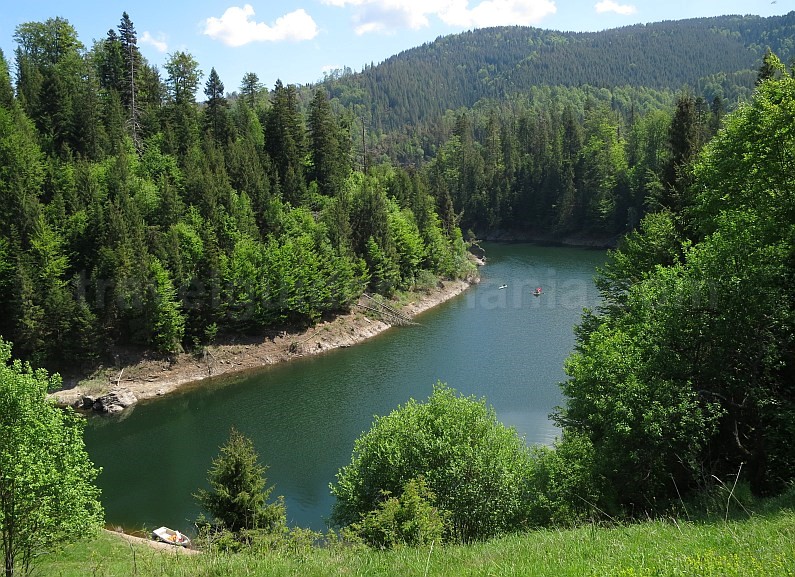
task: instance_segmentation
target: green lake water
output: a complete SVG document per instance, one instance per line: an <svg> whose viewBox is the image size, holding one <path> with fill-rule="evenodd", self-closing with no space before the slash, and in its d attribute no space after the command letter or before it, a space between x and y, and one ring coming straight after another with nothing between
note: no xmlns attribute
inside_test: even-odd
<svg viewBox="0 0 795 577"><path fill-rule="evenodd" d="M99 480L108 523L134 530L166 525L189 532L199 511L191 494L206 484L207 471L233 426L252 439L262 462L269 466L267 476L277 495L284 495L289 523L323 531L333 501L328 488L339 468L350 461L354 440L370 427L374 415L384 415L411 398L426 400L438 379L465 394L485 397L501 421L516 428L528 443L550 443L558 432L547 416L563 401L558 385L565 377L562 364L574 346L573 326L579 321L583 307L593 307L599 298L593 283L594 269L605 261L604 251L522 244L486 244L488 264L481 268L482 281L463 294L417 317L421 326L393 328L359 345L269 367L242 376L213 379L167 397L143 403L121 417L90 417L85 439L90 456L103 470ZM544 289L540 297L532 296L536 286Z"/></svg>

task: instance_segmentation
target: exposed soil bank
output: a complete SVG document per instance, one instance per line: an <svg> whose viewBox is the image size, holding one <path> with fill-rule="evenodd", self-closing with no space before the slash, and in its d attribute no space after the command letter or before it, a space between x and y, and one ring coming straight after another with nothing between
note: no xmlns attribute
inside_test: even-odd
<svg viewBox="0 0 795 577"><path fill-rule="evenodd" d="M86 378L65 383L67 388L52 394L58 402L65 405L81 404L84 396L96 397L112 391L131 392L138 401L168 394L182 386L220 375L248 370L359 343L391 327L387 322L366 316L360 307L354 307L351 312L320 323L304 331L272 333L260 336L240 336L226 342L206 347L201 356L183 353L169 359L153 358L122 360L114 367L100 369ZM399 309L411 318L461 293L478 279L440 282L434 289L413 294L410 301Z"/></svg>
<svg viewBox="0 0 795 577"><path fill-rule="evenodd" d="M613 235L590 233L583 233L563 235L558 235L550 233L540 233L532 231L497 230L477 235L482 241L503 242L526 242L547 245L555 245L586 248L598 248L603 249L616 248L623 235Z"/></svg>

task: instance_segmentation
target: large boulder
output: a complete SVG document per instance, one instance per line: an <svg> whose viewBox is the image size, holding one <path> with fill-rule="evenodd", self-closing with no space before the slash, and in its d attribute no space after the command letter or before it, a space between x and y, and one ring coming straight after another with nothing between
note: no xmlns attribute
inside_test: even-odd
<svg viewBox="0 0 795 577"><path fill-rule="evenodd" d="M117 413L122 411L126 408L135 404L138 399L132 392L126 389L117 389L99 397L94 402L92 406L95 411L103 413Z"/></svg>

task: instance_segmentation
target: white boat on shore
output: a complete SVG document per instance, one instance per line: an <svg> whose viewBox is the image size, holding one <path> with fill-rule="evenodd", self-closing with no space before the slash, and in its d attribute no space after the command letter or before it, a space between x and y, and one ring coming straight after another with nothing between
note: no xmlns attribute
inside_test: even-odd
<svg viewBox="0 0 795 577"><path fill-rule="evenodd" d="M186 547L190 545L191 541L187 536L175 530L163 526L157 529L153 530L152 534L154 539L170 544Z"/></svg>

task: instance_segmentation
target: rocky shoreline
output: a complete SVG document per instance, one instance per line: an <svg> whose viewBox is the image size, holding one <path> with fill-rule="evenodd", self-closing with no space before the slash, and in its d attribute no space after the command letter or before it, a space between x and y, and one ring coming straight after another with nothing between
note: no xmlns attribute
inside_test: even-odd
<svg viewBox="0 0 795 577"><path fill-rule="evenodd" d="M183 353L168 359L140 359L130 363L120 363L111 368L101 368L91 375L65 384L65 388L51 395L59 404L106 413L120 412L142 400L163 396L186 386L214 377L236 373L356 344L389 329L391 325L357 306L351 312L320 323L302 332L283 332L273 335L254 337L237 337L231 341L205 347L201 355ZM410 301L400 307L400 312L407 317L413 317L464 292L470 285L478 282L478 277L467 280L440 281L434 289L413 294Z"/></svg>

